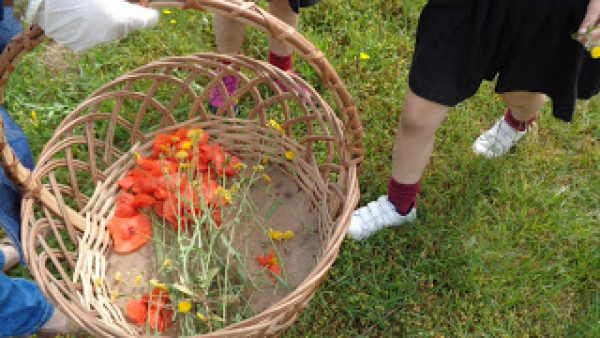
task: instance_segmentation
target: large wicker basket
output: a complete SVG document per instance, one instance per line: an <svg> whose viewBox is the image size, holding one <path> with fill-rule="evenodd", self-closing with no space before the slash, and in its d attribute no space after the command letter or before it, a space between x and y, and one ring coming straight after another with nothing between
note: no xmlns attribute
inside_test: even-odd
<svg viewBox="0 0 600 338"><path fill-rule="evenodd" d="M284 169L310 199L310 203L318 215L318 231L320 243L316 266L304 281L287 296L256 316L207 335L213 337L252 336L269 336L278 334L290 326L310 300L336 258L352 212L358 201L357 166L363 158L361 127L354 104L344 85L321 52L301 35L251 2L232 0L184 0L178 1L144 3L152 7L175 7L209 11L238 20L285 42L320 75L324 89L319 93L299 77L285 73L266 63L238 55L197 54L158 60L122 76L94 92L74 111L65 118L38 158L36 169L31 173L21 165L8 145L0 122L0 149L3 168L23 192L22 222L24 250L30 270L43 291L50 299L91 334L98 336L122 336L140 334L125 325L123 316L103 297L90 300L85 294L94 277L82 272L81 262L90 261L90 268L103 275L106 263L105 256L112 244L104 226L114 207L118 180L133 165L131 148L140 144L142 152L156 134L192 124L204 128L228 151L235 154L270 155L274 164ZM4 87L17 62L46 38L40 28L30 28L9 44L0 61L0 92ZM215 115L207 110L209 91L216 87L227 99ZM221 80L225 75L234 75L240 79L240 89L229 98ZM276 114L286 134L279 137L268 136L266 124ZM60 234L66 233L78 249L70 252ZM285 160L284 153L291 148L297 154L293 161ZM51 238L58 242L58 248L52 249L48 243ZM74 270L80 273L73 279L66 270ZM321 97L326 95L332 99L328 103Z"/></svg>

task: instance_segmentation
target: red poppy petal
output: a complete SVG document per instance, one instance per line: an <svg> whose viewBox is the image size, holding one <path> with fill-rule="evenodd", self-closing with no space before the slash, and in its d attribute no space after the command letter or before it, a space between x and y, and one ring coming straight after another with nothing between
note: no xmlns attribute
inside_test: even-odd
<svg viewBox="0 0 600 338"><path fill-rule="evenodd" d="M138 325L142 326L148 317L148 309L147 305L144 301L140 300L136 300L131 297L127 302L125 309L125 312L128 318Z"/></svg>

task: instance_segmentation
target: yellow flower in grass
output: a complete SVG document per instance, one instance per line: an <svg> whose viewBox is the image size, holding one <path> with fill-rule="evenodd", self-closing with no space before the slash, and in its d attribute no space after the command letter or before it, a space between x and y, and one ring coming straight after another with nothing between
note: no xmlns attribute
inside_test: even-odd
<svg viewBox="0 0 600 338"><path fill-rule="evenodd" d="M596 59L600 58L600 46L596 47L595 47L591 50L591 54L592 58Z"/></svg>
<svg viewBox="0 0 600 338"><path fill-rule="evenodd" d="M165 259L164 263L163 264L164 267L167 268L171 265L172 261L171 259Z"/></svg>
<svg viewBox="0 0 600 338"><path fill-rule="evenodd" d="M293 239L295 236L294 232L292 231L286 231L283 236L286 239Z"/></svg>
<svg viewBox="0 0 600 338"><path fill-rule="evenodd" d="M276 130L285 135L285 131L284 130L280 124L274 120L269 120L269 123L268 121L267 126Z"/></svg>
<svg viewBox="0 0 600 338"><path fill-rule="evenodd" d="M285 154L285 158L291 161L295 158L295 154L291 151L287 151Z"/></svg>
<svg viewBox="0 0 600 338"><path fill-rule="evenodd" d="M177 21L174 19L170 20L170 22L171 24L175 24Z"/></svg>
<svg viewBox="0 0 600 338"><path fill-rule="evenodd" d="M196 316L200 321L204 322L207 322L208 320L208 318L204 315L198 312L197 314L196 312Z"/></svg>
<svg viewBox="0 0 600 338"><path fill-rule="evenodd" d="M181 301L180 303L179 301L178 308L179 312L186 313L187 313L191 310L192 306L192 305L190 301Z"/></svg>
<svg viewBox="0 0 600 338"><path fill-rule="evenodd" d="M166 291L168 290L168 286L167 288L166 284L160 283L155 279L151 279L153 280L150 280L150 285L160 289L164 291Z"/></svg>
<svg viewBox="0 0 600 338"><path fill-rule="evenodd" d="M363 52L361 52L360 55L360 59L362 60L366 60L370 59L370 56L367 54Z"/></svg>
<svg viewBox="0 0 600 338"><path fill-rule="evenodd" d="M143 275L138 275L135 280L134 283L134 285L138 285L141 281L143 277L141 276Z"/></svg>
<svg viewBox="0 0 600 338"><path fill-rule="evenodd" d="M31 117L34 121L35 120L37 119L37 115L36 111L32 111L31 113Z"/></svg>
<svg viewBox="0 0 600 338"><path fill-rule="evenodd" d="M167 15L168 15L172 13L170 10L167 9L162 12Z"/></svg>

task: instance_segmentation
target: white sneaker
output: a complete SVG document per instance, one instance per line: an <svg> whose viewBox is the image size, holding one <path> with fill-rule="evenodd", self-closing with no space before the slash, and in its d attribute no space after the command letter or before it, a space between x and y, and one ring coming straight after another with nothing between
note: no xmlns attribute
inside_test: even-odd
<svg viewBox="0 0 600 338"><path fill-rule="evenodd" d="M503 116L495 125L477 138L472 147L475 153L489 157L499 157L504 155L526 134L528 130L523 131L519 131L510 126Z"/></svg>
<svg viewBox="0 0 600 338"><path fill-rule="evenodd" d="M353 212L347 235L357 240L361 240L369 236L375 232L386 227L398 226L406 222L413 222L416 218L416 209L414 206L407 215L400 215L388 199L387 195L382 195L377 201L373 201Z"/></svg>

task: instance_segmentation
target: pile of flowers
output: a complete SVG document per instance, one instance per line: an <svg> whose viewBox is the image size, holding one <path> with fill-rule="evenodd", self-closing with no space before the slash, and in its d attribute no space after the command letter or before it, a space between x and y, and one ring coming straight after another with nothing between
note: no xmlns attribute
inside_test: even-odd
<svg viewBox="0 0 600 338"><path fill-rule="evenodd" d="M214 330L224 326L230 321L244 318L245 289L257 286L244 266L245 258L232 245L235 229L243 215L250 214L257 208L248 201L250 186L259 181L269 183L270 179L264 171L264 164L268 163L268 157L263 158L258 165L253 165L249 177L238 178L240 172L248 168L238 157L223 150L220 144L211 141L208 133L201 129L179 129L175 133L158 135L153 141L151 155L146 158L135 152L135 167L117 182L121 190L117 198L115 214L108 225L115 252L122 254L134 252L150 242L155 244L158 268L148 274L148 292L143 295L123 295L129 297L125 309L127 319L154 332L164 332L175 322L179 323L181 335L190 335ZM273 283L285 283L276 250L270 249L269 255L256 256L256 263L262 267ZM278 242L292 239L295 233L261 229L273 246ZM225 221L223 215L224 208L234 203L235 198L239 199ZM285 155L288 160L293 159L293 153ZM143 277L139 276L136 280L136 286Z"/></svg>

